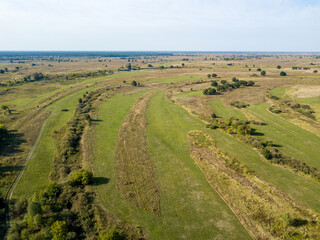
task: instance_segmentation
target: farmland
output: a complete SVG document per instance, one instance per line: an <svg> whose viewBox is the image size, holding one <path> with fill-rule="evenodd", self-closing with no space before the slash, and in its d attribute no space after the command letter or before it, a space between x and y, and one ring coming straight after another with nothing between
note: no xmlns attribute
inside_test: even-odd
<svg viewBox="0 0 320 240"><path fill-rule="evenodd" d="M0 198L1 235L12 239L50 239L54 237L56 226L64 226L64 239L105 239L109 236L117 236L121 239L320 239L320 75L314 70L320 70L319 54L241 54L183 53L183 56L174 53L165 55L138 55L115 57L62 56L58 58L34 57L0 61L0 68L7 69L0 77L0 172ZM286 76L280 76L281 71L286 72Z"/></svg>

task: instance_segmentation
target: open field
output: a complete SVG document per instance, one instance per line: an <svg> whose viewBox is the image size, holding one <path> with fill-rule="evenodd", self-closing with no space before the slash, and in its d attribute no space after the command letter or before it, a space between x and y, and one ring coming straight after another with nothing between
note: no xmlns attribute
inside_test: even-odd
<svg viewBox="0 0 320 240"><path fill-rule="evenodd" d="M68 239L100 239L111 232L129 239L316 239L320 230L320 160L320 103L319 99L320 75L313 71L320 70L320 61L318 55L272 54L259 55L215 54L198 54L184 55L112 57L66 57L48 59L36 57L10 61L1 59L0 69L9 68L0 77L0 147L0 216L3 229L7 228L11 215L10 237L36 239L48 232L52 234L51 226L58 221L64 221L69 232ZM34 78L38 72L43 72L44 78ZM286 71L287 77L280 76L280 71ZM210 94L205 94L209 88L214 89ZM266 76L261 76L261 70L266 71Z"/></svg>

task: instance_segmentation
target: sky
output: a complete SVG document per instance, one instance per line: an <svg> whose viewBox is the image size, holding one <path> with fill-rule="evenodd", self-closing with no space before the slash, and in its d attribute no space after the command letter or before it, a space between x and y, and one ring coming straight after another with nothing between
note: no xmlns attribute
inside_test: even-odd
<svg viewBox="0 0 320 240"><path fill-rule="evenodd" d="M4 51L35 50L44 51L48 50L71 51L282 51L313 52L320 51L320 0L26 0L0 0L0 50Z"/></svg>

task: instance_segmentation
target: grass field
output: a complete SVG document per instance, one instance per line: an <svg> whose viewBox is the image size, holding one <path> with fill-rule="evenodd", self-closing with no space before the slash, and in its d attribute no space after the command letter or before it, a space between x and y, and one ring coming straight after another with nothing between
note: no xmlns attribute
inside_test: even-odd
<svg viewBox="0 0 320 240"><path fill-rule="evenodd" d="M217 99L213 100L212 100L209 102L218 118L219 117L221 117L226 120L232 117L237 118L241 120L247 120L247 119L244 113L234 107L230 106L225 106L225 105L222 98Z"/></svg>
<svg viewBox="0 0 320 240"><path fill-rule="evenodd" d="M94 172L96 177L105 177L110 178L110 183L98 186L99 198L103 205L114 214L127 222L138 224L144 227L153 239L226 239L249 239L249 235L228 207L207 182L203 174L191 158L186 132L193 129L203 128L203 124L192 117L184 110L168 101L163 94L159 94L151 100L147 114L148 127L147 132L147 144L151 159L154 161L160 188L160 202L161 216L159 217L138 209L128 201L121 199L115 187L115 175L114 162L117 133L124 118L131 106L141 94L122 97L117 96L102 104L98 118L106 119L96 127L96 156L94 164ZM113 112L112 118L108 117Z"/></svg>
<svg viewBox="0 0 320 240"><path fill-rule="evenodd" d="M271 140L276 144L282 145L279 149L288 155L296 158L310 165L319 169L320 167L320 163L319 158L320 154L320 150L319 146L320 142L320 137L309 132L283 119L268 111L267 109L269 105L265 103L261 103L249 108L249 112L267 124L266 126L255 126L257 131L264 134L261 138Z"/></svg>
<svg viewBox="0 0 320 240"><path fill-rule="evenodd" d="M320 97L319 75L312 72L320 66L319 58L312 56L279 55L275 56L231 55L200 55L181 56L151 56L132 58L83 58L68 59L64 62L41 60L22 63L8 61L2 65L10 69L0 76L0 141L5 140L0 145L0 204L11 203L12 224L19 224L20 228L14 229L17 239L37 238L44 227L51 228L52 222L65 218L70 236L79 229L89 239L96 239L102 231L117 230L131 240L142 239L249 239L259 236L263 239L289 239L297 232L306 238L320 229L319 215L311 209L320 213L320 184L310 177L295 171L287 165L273 164L265 159L258 150L244 143L250 137L227 134L222 124L216 129L205 128L212 120L212 112L225 121L231 118L252 121L250 125L254 130L251 137L272 141L283 154L293 157L320 170ZM22 203L14 200L21 197L28 198L30 207L32 195L45 189L49 184L53 164L57 162L57 139L63 135L64 139L59 145L62 155L60 165L54 169L65 175L57 180L62 193L56 197L58 207L40 214L45 221L37 227L31 224L30 210L18 213ZM283 104L286 99L309 105L314 111L315 120ZM30 148L32 154L10 200L6 197L7 190L21 171L24 159ZM213 96L204 95L203 90L211 86L210 79L229 89ZM50 79L30 82L14 82L38 71L51 75ZM154 66L146 71L117 72L119 67L125 67L129 62L134 67L147 67L149 63ZM286 227L282 216L288 212L301 225ZM242 81L255 81L255 86L235 88L233 76ZM88 182L72 180L79 167L84 177L89 177ZM73 78L71 74L81 72L87 76L99 70L100 76ZM281 107L282 113L276 114L267 111L271 104ZM246 108L237 108L230 105L234 100L249 104ZM316 63L308 70L292 70L292 66L309 66L310 62ZM0 224L4 224L7 216L3 205L0 211ZM160 69L160 66L182 65L186 67ZM92 211L82 212L84 200ZM104 75L103 70L115 69L113 75ZM72 118L72 123L65 132L63 127ZM258 67L267 72L265 77L261 76ZM93 178L90 182L90 174L81 170L93 171ZM280 76L280 71L287 71L287 77ZM39 137L39 129L47 117ZM277 101L267 95L280 97ZM207 75L217 73L215 79ZM131 81L136 81L139 85L134 87ZM73 216L80 221L71 222ZM241 130L233 134L241 135ZM275 68L279 63L281 70ZM92 94L84 93L98 90ZM13 70L20 65L19 71ZM77 106L77 115L73 116Z"/></svg>
<svg viewBox="0 0 320 240"><path fill-rule="evenodd" d="M51 170L52 165L54 156L56 151L56 141L53 137L54 131L58 131L72 116L75 108L78 103L78 99L87 91L93 90L97 87L91 87L69 95L63 98L48 106L47 109L53 112L47 121L43 129L39 142L34 151L28 163L23 175L18 184L14 193L14 196L32 196L34 192L38 192L39 190L43 189L48 185L49 181L49 174ZM61 109L68 109L68 111L61 111Z"/></svg>

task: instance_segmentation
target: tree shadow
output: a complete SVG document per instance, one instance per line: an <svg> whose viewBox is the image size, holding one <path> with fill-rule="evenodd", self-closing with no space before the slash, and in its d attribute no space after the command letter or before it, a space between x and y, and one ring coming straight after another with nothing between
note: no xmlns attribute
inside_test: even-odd
<svg viewBox="0 0 320 240"><path fill-rule="evenodd" d="M303 226L307 224L309 222L307 220L301 219L294 219L292 225L292 226L297 227Z"/></svg>
<svg viewBox="0 0 320 240"><path fill-rule="evenodd" d="M102 122L104 120L98 119L93 119L90 121L95 122Z"/></svg>
<svg viewBox="0 0 320 240"><path fill-rule="evenodd" d="M260 132L257 132L257 130L253 128L252 129L251 135L256 136L264 136L264 134Z"/></svg>
<svg viewBox="0 0 320 240"><path fill-rule="evenodd" d="M20 171L24 169L24 166L0 166L0 171L1 173L12 172L16 172Z"/></svg>
<svg viewBox="0 0 320 240"><path fill-rule="evenodd" d="M93 177L92 182L93 184L91 185L97 186L109 183L110 181L110 179L109 178L101 177Z"/></svg>
<svg viewBox="0 0 320 240"><path fill-rule="evenodd" d="M23 133L19 133L15 130L9 130L5 136L1 137L0 146L0 156L3 156L13 154L19 152L21 152L20 146L21 144L26 142L25 139L23 139L24 134Z"/></svg>

